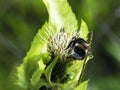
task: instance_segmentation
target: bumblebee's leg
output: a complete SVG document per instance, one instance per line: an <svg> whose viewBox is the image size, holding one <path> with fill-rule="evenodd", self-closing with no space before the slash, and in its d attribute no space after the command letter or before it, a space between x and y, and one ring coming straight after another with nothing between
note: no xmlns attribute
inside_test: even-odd
<svg viewBox="0 0 120 90"><path fill-rule="evenodd" d="M81 82L81 80L83 76L86 64L87 60L87 56L90 55L90 50L93 37L93 32L91 30L89 41L89 46L88 51L85 57L84 62L83 64L81 73L79 77L78 84L78 86ZM92 59L92 54L91 57Z"/></svg>
<svg viewBox="0 0 120 90"><path fill-rule="evenodd" d="M91 45L93 37L93 31L90 31L90 32L87 37L88 37L87 43L88 41L89 45Z"/></svg>

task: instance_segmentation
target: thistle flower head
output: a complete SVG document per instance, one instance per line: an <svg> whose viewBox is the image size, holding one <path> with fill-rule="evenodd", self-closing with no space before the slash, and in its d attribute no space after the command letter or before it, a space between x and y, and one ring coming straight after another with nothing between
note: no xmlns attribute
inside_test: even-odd
<svg viewBox="0 0 120 90"><path fill-rule="evenodd" d="M58 56L60 60L68 60L66 59L70 56L69 51L71 50L67 49L65 48L67 48L69 43L73 37L74 37L76 32L74 31L70 33L65 32L65 31L66 30L62 29L58 31L52 36L50 36L48 44L48 51L51 55L51 56L55 57L53 56Z"/></svg>

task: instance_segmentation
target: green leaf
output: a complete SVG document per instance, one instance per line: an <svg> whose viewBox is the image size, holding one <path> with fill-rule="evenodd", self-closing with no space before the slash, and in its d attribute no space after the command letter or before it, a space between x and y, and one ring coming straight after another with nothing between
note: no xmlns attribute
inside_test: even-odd
<svg viewBox="0 0 120 90"><path fill-rule="evenodd" d="M56 27L57 30L60 30L61 28L65 28L65 31L68 26L69 26L73 29L71 30L75 30L79 27L77 27L77 22L78 22L76 18L74 13L73 13L71 8L68 3L67 0L43 0L43 1L45 4L47 8L49 15L49 20L50 24L54 27Z"/></svg>
<svg viewBox="0 0 120 90"><path fill-rule="evenodd" d="M50 25L47 23L45 23L42 28L43 29L38 30L37 34L34 39L32 43L31 47L26 56L24 59L28 59L28 58L36 56L41 54L42 53L46 53L47 51L47 43L45 42L47 42L49 37L46 35L47 30L48 31L47 27Z"/></svg>
<svg viewBox="0 0 120 90"><path fill-rule="evenodd" d="M30 50L28 51L26 56L24 57L23 62L18 68L17 71L17 75L18 79L17 84L26 89L30 87L30 81L31 77L29 76L33 76L30 74L33 74L35 71L35 69L32 69L38 64L37 61L41 58L39 57L44 57L44 54L48 53L47 52L47 42L49 37L45 34L48 30L47 27L50 25L47 23L45 23L43 27L41 27L43 28L39 30L32 43ZM43 59L43 62L49 61L50 58L48 57L45 59ZM36 58L37 60L34 59ZM51 28L50 30L52 30ZM37 59L36 57L37 55ZM54 32L53 33L54 35Z"/></svg>
<svg viewBox="0 0 120 90"><path fill-rule="evenodd" d="M82 20L81 22L80 33L80 37L86 40L87 40L87 38L89 31L86 23Z"/></svg>
<svg viewBox="0 0 120 90"><path fill-rule="evenodd" d="M42 90L40 88L43 86L47 87L47 88L51 86L50 83L45 80L46 79L41 78L35 87L32 88L32 90Z"/></svg>
<svg viewBox="0 0 120 90"><path fill-rule="evenodd" d="M83 82L78 86L77 87L75 90L87 90L87 88L89 80Z"/></svg>
<svg viewBox="0 0 120 90"><path fill-rule="evenodd" d="M31 82L33 86L33 87L38 83L43 72L44 72L45 66L42 59L39 61L38 62L39 67L33 75L31 81Z"/></svg>
<svg viewBox="0 0 120 90"><path fill-rule="evenodd" d="M70 76L72 80L71 79L71 83L73 81L78 81L80 73L81 73L81 71L83 64L84 61L79 61L75 63L67 69L66 73L69 74L70 74L72 75ZM71 73L71 72L72 72L73 73Z"/></svg>
<svg viewBox="0 0 120 90"><path fill-rule="evenodd" d="M24 65L22 63L21 66L20 65L17 69L17 75L18 79L16 83L18 85L24 89L28 88L29 84L29 83L25 74L25 72Z"/></svg>
<svg viewBox="0 0 120 90"><path fill-rule="evenodd" d="M58 59L58 57L56 57L52 62L46 69L44 73L45 76L47 81L50 83L51 83L51 75L53 68L55 65Z"/></svg>

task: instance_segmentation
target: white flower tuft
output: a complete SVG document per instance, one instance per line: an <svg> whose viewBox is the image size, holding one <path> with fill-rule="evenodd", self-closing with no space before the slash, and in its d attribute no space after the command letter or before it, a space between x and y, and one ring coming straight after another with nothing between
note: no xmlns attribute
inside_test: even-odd
<svg viewBox="0 0 120 90"><path fill-rule="evenodd" d="M64 29L60 29L62 30L58 30L53 36L50 36L48 44L48 52L53 56L57 56L61 59L59 60L66 60L67 58L68 56L69 58L69 49L66 50L67 47L69 43L72 39L73 36L76 36L74 34L76 33L74 29L74 33L73 31L71 34L64 31Z"/></svg>

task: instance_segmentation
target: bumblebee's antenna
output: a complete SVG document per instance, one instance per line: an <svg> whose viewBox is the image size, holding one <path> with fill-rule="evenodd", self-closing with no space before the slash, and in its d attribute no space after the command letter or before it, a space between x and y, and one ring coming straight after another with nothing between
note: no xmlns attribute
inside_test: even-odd
<svg viewBox="0 0 120 90"><path fill-rule="evenodd" d="M90 50L93 37L93 31L89 32L91 33L89 41L89 45L87 54L86 55L83 63L82 70L79 77L78 82L77 86L78 85L81 83L82 78L84 74L85 66L86 66L87 58L88 55Z"/></svg>

